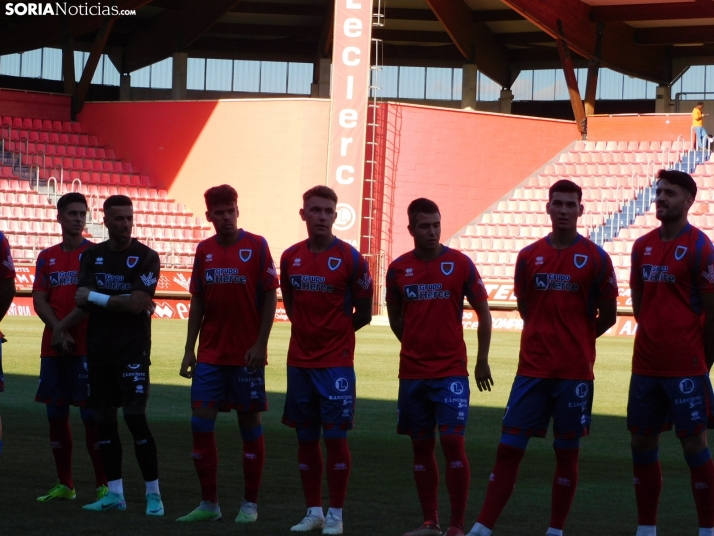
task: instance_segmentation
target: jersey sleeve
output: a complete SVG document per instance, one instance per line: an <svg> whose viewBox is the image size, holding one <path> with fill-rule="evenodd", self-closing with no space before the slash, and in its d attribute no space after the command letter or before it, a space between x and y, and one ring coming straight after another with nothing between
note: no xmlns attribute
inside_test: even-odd
<svg viewBox="0 0 714 536"><path fill-rule="evenodd" d="M36 264L35 281L34 279L32 291L49 292L50 289L47 259L45 251L44 249L38 256Z"/></svg>
<svg viewBox="0 0 714 536"><path fill-rule="evenodd" d="M149 249L143 260L142 264L137 272L137 276L132 283L132 292L137 291L145 292L152 297L154 296L160 273L160 260L158 254L154 251Z"/></svg>
<svg viewBox="0 0 714 536"><path fill-rule="evenodd" d="M279 277L281 293L283 297L289 296L292 297L292 287L289 280L288 268L289 256L287 251L282 254L280 262L280 277Z"/></svg>
<svg viewBox="0 0 714 536"><path fill-rule="evenodd" d="M480 302L487 300L488 296L482 279L472 260L464 255L463 260L467 267L467 272L463 287L463 293L466 298L471 304Z"/></svg>
<svg viewBox="0 0 714 536"><path fill-rule="evenodd" d="M514 278L514 294L517 298L521 298L525 297L527 286L527 281L528 277L527 270L527 255L523 252L526 250L521 250L518 254L515 267Z"/></svg>
<svg viewBox="0 0 714 536"><path fill-rule="evenodd" d="M396 270L393 262L389 267L387 272L386 279L386 301L392 303L402 303L402 295L398 287L396 279Z"/></svg>
<svg viewBox="0 0 714 536"><path fill-rule="evenodd" d="M696 274L694 281L698 289L702 293L707 293L714 292L714 248L710 240L702 232L699 237L702 241L701 253L698 259L698 265L695 266Z"/></svg>
<svg viewBox="0 0 714 536"><path fill-rule="evenodd" d="M599 300L608 300L617 298L619 293L615 271L609 254L603 250L600 250L601 256L601 264L597 280L598 289L597 290Z"/></svg>
<svg viewBox="0 0 714 536"><path fill-rule="evenodd" d="M90 248L82 254L80 262L80 269L78 279L78 287L96 288L96 284L94 276L94 267L93 263L94 259L94 255Z"/></svg>
<svg viewBox="0 0 714 536"><path fill-rule="evenodd" d="M644 284L642 280L641 259L641 243L638 239L633 245L631 255L630 285L630 288L640 290L643 288Z"/></svg>
<svg viewBox="0 0 714 536"><path fill-rule="evenodd" d="M0 241L0 258L2 263L0 265L0 279L11 279L15 277L15 269L8 240L4 234L0 233L1 240Z"/></svg>
<svg viewBox="0 0 714 536"><path fill-rule="evenodd" d="M351 291L354 298L371 298L373 295L373 281L369 269L368 263L360 253L353 249L354 254L353 261L355 264L352 270L349 285Z"/></svg>
<svg viewBox="0 0 714 536"><path fill-rule="evenodd" d="M280 286L277 275L276 268L267 242L263 237L262 241L261 256L261 264L260 268L261 272L261 287L263 291L274 290Z"/></svg>
<svg viewBox="0 0 714 536"><path fill-rule="evenodd" d="M189 293L192 295L203 295L203 267L204 257L200 245L196 250L189 288Z"/></svg>

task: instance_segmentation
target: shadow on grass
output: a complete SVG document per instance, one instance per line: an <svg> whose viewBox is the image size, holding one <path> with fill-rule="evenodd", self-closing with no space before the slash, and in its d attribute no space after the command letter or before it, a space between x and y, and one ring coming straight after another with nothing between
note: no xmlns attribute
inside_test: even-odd
<svg viewBox="0 0 714 536"><path fill-rule="evenodd" d="M162 494L166 508L165 518L144 517L143 486L125 425L120 426L124 445L124 479L128 508L127 512L91 513L81 511L81 505L92 500L94 484L78 412L72 411L72 427L75 439L75 483L79 497L71 503L36 503L35 498L54 485L55 476L43 406L32 402L37 382L33 376L6 375L6 392L0 396L0 406L4 427L4 453L0 458L0 534L66 534L70 535L123 534L222 534L226 532L257 535L289 534L289 527L304 516L304 506L296 463L295 432L280 424L284 395L269 392L270 409L264 416L267 458L260 500L260 520L253 526L238 526L233 523L242 494L241 445L235 414L221 414L217 428L219 455L219 493L225 521L197 527L178 525L173 520L194 508L201 498L190 454L191 445L189 387L153 385L149 405L149 422L158 443ZM350 435L353 469L345 512L346 534L399 535L420 525L421 517L411 472L411 449L408 438L395 435L396 402L360 399L357 408L357 427ZM632 535L636 524L628 437L622 417L594 416L593 434L582 442L579 489L566 530L571 535ZM532 440L513 496L496 527L495 536L543 535L549 522L550 491L554 462L549 440ZM674 437L670 433L662 448L665 485L660 512L660 534L695 533L696 521L687 470ZM501 410L472 406L467 433L467 449L473 472L467 519L468 528L474 522L484 496L500 432ZM448 500L442 477L440 500L443 526L448 525ZM439 451L440 468L444 463Z"/></svg>

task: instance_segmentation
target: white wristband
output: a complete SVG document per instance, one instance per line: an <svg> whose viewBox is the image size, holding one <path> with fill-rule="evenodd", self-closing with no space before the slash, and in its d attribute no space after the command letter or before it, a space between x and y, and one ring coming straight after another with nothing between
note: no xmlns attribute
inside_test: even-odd
<svg viewBox="0 0 714 536"><path fill-rule="evenodd" d="M105 308L107 307L109 302L110 296L98 292L90 291L88 298L89 302Z"/></svg>

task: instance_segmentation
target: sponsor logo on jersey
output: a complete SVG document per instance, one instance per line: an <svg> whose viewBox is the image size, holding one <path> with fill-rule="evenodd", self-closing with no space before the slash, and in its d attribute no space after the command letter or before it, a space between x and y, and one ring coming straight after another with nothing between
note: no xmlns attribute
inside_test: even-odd
<svg viewBox="0 0 714 536"><path fill-rule="evenodd" d="M103 257L97 257L95 260L95 265L103 265L104 260Z"/></svg>
<svg viewBox="0 0 714 536"><path fill-rule="evenodd" d="M291 266L297 267L301 266L301 258L295 258L293 261L293 265Z"/></svg>
<svg viewBox="0 0 714 536"><path fill-rule="evenodd" d="M368 271L365 271L362 277L357 279L357 283L361 288L365 290L369 289L372 283L372 279Z"/></svg>
<svg viewBox="0 0 714 536"><path fill-rule="evenodd" d="M711 264L707 266L707 270L703 272L702 273L702 277L704 277L709 283L714 284L714 265Z"/></svg>
<svg viewBox="0 0 714 536"><path fill-rule="evenodd" d="M686 255L687 251L688 248L685 246L681 246L680 244L675 250L675 258L676 260L680 260Z"/></svg>
<svg viewBox="0 0 714 536"><path fill-rule="evenodd" d="M440 265L442 273L447 276L451 275L453 272L455 264L454 262L441 262L441 265Z"/></svg>
<svg viewBox="0 0 714 536"><path fill-rule="evenodd" d="M329 257L328 260L328 268L333 271L338 269L342 262L342 258Z"/></svg>
<svg viewBox="0 0 714 536"><path fill-rule="evenodd" d="M237 268L214 268L205 270L205 284L246 284L247 280L246 276L240 275Z"/></svg>
<svg viewBox="0 0 714 536"><path fill-rule="evenodd" d="M405 273L405 277L411 277L414 275L413 272L413 268L406 268Z"/></svg>
<svg viewBox="0 0 714 536"><path fill-rule="evenodd" d="M128 364L126 365L127 369L132 370L136 370L140 369L142 365L140 363L138 364Z"/></svg>
<svg viewBox="0 0 714 536"><path fill-rule="evenodd" d="M78 285L78 273L75 269L74 271L69 271L53 272L49 274L50 287L53 287L69 285Z"/></svg>
<svg viewBox="0 0 714 536"><path fill-rule="evenodd" d="M464 391L464 387L462 383L457 381L452 381L449 386L449 390L454 394L457 395L461 395Z"/></svg>
<svg viewBox="0 0 714 536"><path fill-rule="evenodd" d="M271 265L268 267L267 272L270 275L277 278L278 276L277 271L275 265L273 261L271 261Z"/></svg>
<svg viewBox="0 0 714 536"><path fill-rule="evenodd" d="M651 256L652 251L652 247L650 246L645 247L644 256Z"/></svg>
<svg viewBox="0 0 714 536"><path fill-rule="evenodd" d="M449 404L456 404L458 408L467 408L468 406L468 399L464 398L451 397L447 397L444 399L444 403Z"/></svg>
<svg viewBox="0 0 714 536"><path fill-rule="evenodd" d="M535 261L535 265L542 265L544 262L544 257L542 256L537 256Z"/></svg>
<svg viewBox="0 0 714 536"><path fill-rule="evenodd" d="M97 288L107 290L130 290L132 286L131 283L125 282L123 275L117 275L102 273L95 273L95 279Z"/></svg>
<svg viewBox="0 0 714 536"><path fill-rule="evenodd" d="M536 290L547 290L566 291L577 292L579 289L579 285L575 283L570 283L571 276L566 274L548 273L537 273L534 277L534 281Z"/></svg>
<svg viewBox="0 0 714 536"><path fill-rule="evenodd" d="M587 383L581 382L575 386L574 391L575 394L578 398L583 399L588 395L589 389L588 385Z"/></svg>
<svg viewBox="0 0 714 536"><path fill-rule="evenodd" d="M668 266L646 265L642 265L642 274L643 282L658 282L675 283L676 279L675 276L668 273Z"/></svg>
<svg viewBox="0 0 714 536"><path fill-rule="evenodd" d="M347 378L343 377L338 377L334 382L334 386L337 391L340 392L346 392L349 388L349 382Z"/></svg>
<svg viewBox="0 0 714 536"><path fill-rule="evenodd" d="M56 259L55 258L51 258L49 262L50 267L51 266L54 266L56 262Z"/></svg>
<svg viewBox="0 0 714 536"><path fill-rule="evenodd" d="M239 252L239 257L243 262L247 262L251 259L253 250L251 249L240 249Z"/></svg>
<svg viewBox="0 0 714 536"><path fill-rule="evenodd" d="M139 260L139 256L130 256L128 257L127 258L127 265L130 269L131 268L135 267Z"/></svg>
<svg viewBox="0 0 714 536"><path fill-rule="evenodd" d="M140 276L141 279L145 286L149 287L156 284L158 280L155 276L154 278L153 272L149 272L148 274L144 274Z"/></svg>
<svg viewBox="0 0 714 536"><path fill-rule="evenodd" d="M15 270L14 264L12 258L10 254L8 254L6 259L1 263L9 270Z"/></svg>
<svg viewBox="0 0 714 536"><path fill-rule="evenodd" d="M205 261L208 262L212 262L213 259L213 255L210 253L209 252L206 256Z"/></svg>
<svg viewBox="0 0 714 536"><path fill-rule="evenodd" d="M244 373L248 375L252 375L256 373L257 371L257 369L252 367L243 367Z"/></svg>
<svg viewBox="0 0 714 536"><path fill-rule="evenodd" d="M404 295L406 301L430 300L439 299L450 299L450 291L446 290L442 290L442 284L437 283L435 284L413 284L404 286Z"/></svg>
<svg viewBox="0 0 714 536"><path fill-rule="evenodd" d="M691 394L695 389L696 385L693 379L689 378L683 378L678 385L680 392L685 395Z"/></svg>
<svg viewBox="0 0 714 536"><path fill-rule="evenodd" d="M583 268L587 263L588 259L588 255L579 254L575 254L573 259L574 261L574 265L579 269Z"/></svg>
<svg viewBox="0 0 714 536"><path fill-rule="evenodd" d="M334 292L334 286L326 284L326 278L321 276L301 275L296 274L290 276L291 285L294 290L298 290L320 292Z"/></svg>

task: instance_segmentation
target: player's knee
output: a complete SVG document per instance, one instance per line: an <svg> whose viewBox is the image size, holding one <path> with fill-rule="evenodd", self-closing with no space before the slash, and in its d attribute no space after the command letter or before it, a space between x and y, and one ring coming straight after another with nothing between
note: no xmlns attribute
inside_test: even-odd
<svg viewBox="0 0 714 536"><path fill-rule="evenodd" d="M637 465L649 465L655 463L659 460L659 447L648 450L638 450L632 449L633 463Z"/></svg>
<svg viewBox="0 0 714 536"><path fill-rule="evenodd" d="M245 428L248 429L255 428L261 426L261 413L257 411L252 411L250 412L238 412L238 420L239 426L241 430Z"/></svg>
<svg viewBox="0 0 714 536"><path fill-rule="evenodd" d="M685 458L699 456L703 451L709 452L707 445L706 437L705 433L704 433L693 436L680 439L685 456Z"/></svg>
<svg viewBox="0 0 714 536"><path fill-rule="evenodd" d="M129 413L124 415L124 419L135 441L140 439L145 440L152 436L149 429L147 420L145 414Z"/></svg>
<svg viewBox="0 0 714 536"><path fill-rule="evenodd" d="M299 442L310 442L319 441L321 433L320 427L312 427L308 428L296 428L297 437Z"/></svg>
<svg viewBox="0 0 714 536"><path fill-rule="evenodd" d="M216 420L218 412L217 408L204 408L201 407L197 408L192 408L192 416L203 419L212 420Z"/></svg>
<svg viewBox="0 0 714 536"><path fill-rule="evenodd" d="M258 424L257 426L252 427L248 427L240 426L240 431L241 437L244 442L249 442L258 440L263 434L262 424Z"/></svg>
<svg viewBox="0 0 714 536"><path fill-rule="evenodd" d="M97 409L95 412L98 424L101 425L112 425L116 426L117 422L117 413L116 409Z"/></svg>
<svg viewBox="0 0 714 536"><path fill-rule="evenodd" d="M526 449L529 441L529 437L524 435L507 434L503 433L501 437L500 443L508 446L524 450Z"/></svg>
<svg viewBox="0 0 714 536"><path fill-rule="evenodd" d="M631 447L633 451L640 451L640 452L653 450L659 448L660 439L659 435L650 436L646 436L637 434L631 434Z"/></svg>
<svg viewBox="0 0 714 536"><path fill-rule="evenodd" d="M192 432L201 433L209 433L215 431L215 419L210 419L199 417L194 415L191 419L191 426Z"/></svg>
<svg viewBox="0 0 714 536"><path fill-rule="evenodd" d="M60 405L62 406L48 404L46 407L47 411L47 415L48 419L64 419L69 417L70 410L69 405Z"/></svg>
<svg viewBox="0 0 714 536"><path fill-rule="evenodd" d="M337 429L326 429L323 433L325 440L334 439L347 439L347 430Z"/></svg>
<svg viewBox="0 0 714 536"><path fill-rule="evenodd" d="M580 438L572 439L555 438L553 442L553 449L580 449Z"/></svg>
<svg viewBox="0 0 714 536"><path fill-rule="evenodd" d="M96 411L92 408L85 407L81 407L80 410L80 416L83 421L93 421L97 419Z"/></svg>

